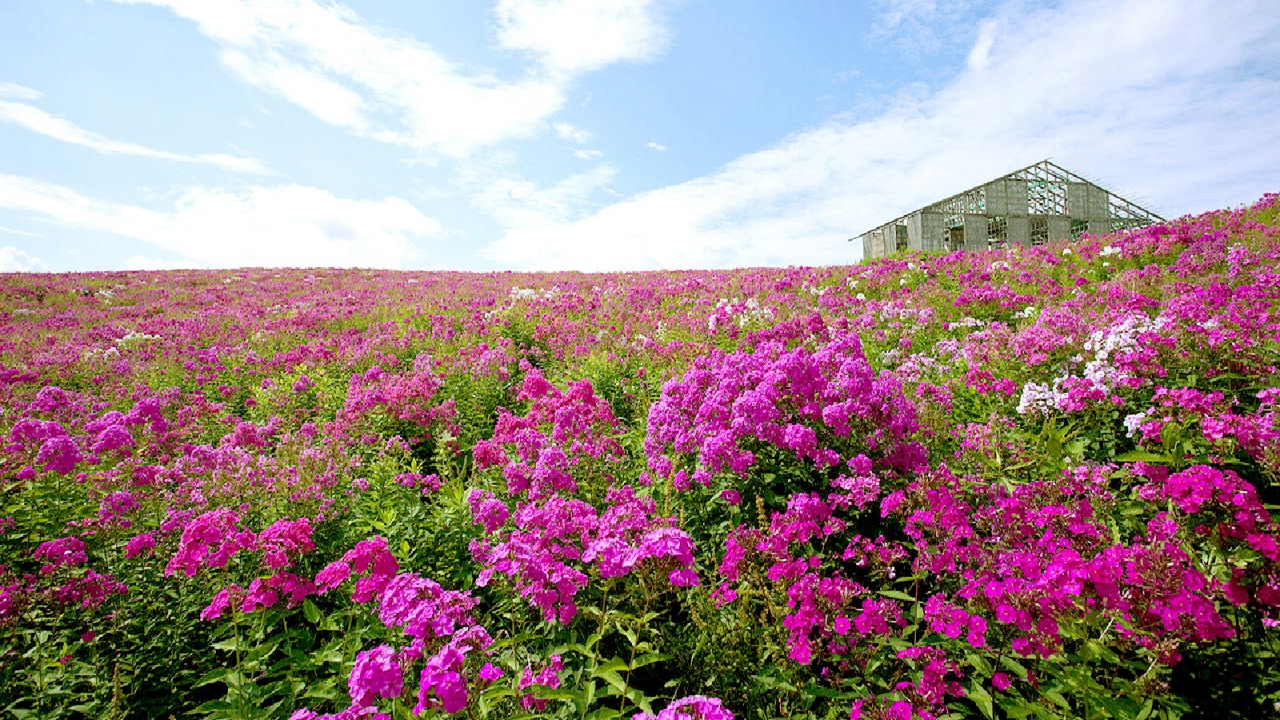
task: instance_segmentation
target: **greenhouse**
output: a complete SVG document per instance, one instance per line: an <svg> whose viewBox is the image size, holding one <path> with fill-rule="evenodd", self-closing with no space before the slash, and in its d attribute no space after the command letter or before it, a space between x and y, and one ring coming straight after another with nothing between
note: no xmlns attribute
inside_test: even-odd
<svg viewBox="0 0 1280 720"><path fill-rule="evenodd" d="M1049 161L1045 160L911 212L850 240L861 240L863 259L877 258L904 251L984 250L1005 247L1010 244L1039 245L1052 240L1076 238L1084 233L1099 234L1140 227L1163 221L1161 217Z"/></svg>

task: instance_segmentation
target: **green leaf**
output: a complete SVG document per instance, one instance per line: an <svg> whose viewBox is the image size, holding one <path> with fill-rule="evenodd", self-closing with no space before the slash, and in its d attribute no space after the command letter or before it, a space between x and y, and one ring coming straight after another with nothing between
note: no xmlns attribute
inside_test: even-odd
<svg viewBox="0 0 1280 720"><path fill-rule="evenodd" d="M970 684L968 690L968 696L974 700L985 717L990 718L994 718L994 709L993 698L981 684L976 677Z"/></svg>
<svg viewBox="0 0 1280 720"><path fill-rule="evenodd" d="M536 699L577 701L583 694L566 688L555 689L547 688L543 689L533 686L535 688L530 692Z"/></svg>
<svg viewBox="0 0 1280 720"><path fill-rule="evenodd" d="M1037 712L1041 708L1037 705L1031 704L1019 698L1010 698L1011 702L1001 702L1000 707L1006 716L1015 720L1020 720L1028 717L1033 714L1038 714Z"/></svg>
<svg viewBox="0 0 1280 720"><path fill-rule="evenodd" d="M1176 459L1166 455L1158 454L1143 450L1133 450L1122 454L1118 455L1113 459L1119 462L1134 462L1139 461L1146 462L1169 463Z"/></svg>
<svg viewBox="0 0 1280 720"><path fill-rule="evenodd" d="M579 643L568 643L560 646L553 650L551 654L562 654L570 652L589 657L593 654L583 645Z"/></svg>
<svg viewBox="0 0 1280 720"><path fill-rule="evenodd" d="M243 651L248 651L248 646L243 641L233 637L213 644L212 647L217 650L221 650L231 652L238 650Z"/></svg>
<svg viewBox="0 0 1280 720"><path fill-rule="evenodd" d="M205 675L198 681L191 687L199 687L221 681L229 674L235 671L233 668L220 668L212 671Z"/></svg>
<svg viewBox="0 0 1280 720"><path fill-rule="evenodd" d="M1065 709L1070 710L1070 704L1060 692L1056 690L1043 690L1042 694L1056 704Z"/></svg>
<svg viewBox="0 0 1280 720"><path fill-rule="evenodd" d="M633 670L658 662L668 659L668 656L660 653L648 653L637 658L632 662L629 669Z"/></svg>
<svg viewBox="0 0 1280 720"><path fill-rule="evenodd" d="M596 667L591 673L591 677L600 677L603 672L614 672L629 669L626 662L620 658L615 656Z"/></svg>
<svg viewBox="0 0 1280 720"><path fill-rule="evenodd" d="M970 652L965 655L966 661L980 674L984 676L990 676L994 670L986 659L974 652Z"/></svg>
<svg viewBox="0 0 1280 720"><path fill-rule="evenodd" d="M309 598L303 601L303 613L305 618L312 624L317 624L321 618L321 614L319 610L316 606Z"/></svg>
<svg viewBox="0 0 1280 720"><path fill-rule="evenodd" d="M779 679L771 675L756 675L752 677L760 686L766 689L780 689L792 692L796 692L797 688L784 680Z"/></svg>
<svg viewBox="0 0 1280 720"><path fill-rule="evenodd" d="M1007 655L1003 655L1000 659L1002 666L1016 674L1017 678L1024 681L1028 675L1027 669L1015 659Z"/></svg>
<svg viewBox="0 0 1280 720"><path fill-rule="evenodd" d="M598 670L592 673L592 677L598 677L603 679L620 692L625 692L627 688L627 684L619 674L613 670L606 670L602 671Z"/></svg>
<svg viewBox="0 0 1280 720"><path fill-rule="evenodd" d="M303 694L303 698L335 699L339 694L336 685L337 681L334 679L328 679L308 688L307 692Z"/></svg>
<svg viewBox="0 0 1280 720"><path fill-rule="evenodd" d="M195 708L193 712L200 714L210 714L218 712L231 713L237 710L235 705L224 700L213 700L205 703Z"/></svg>
<svg viewBox="0 0 1280 720"><path fill-rule="evenodd" d="M653 711L648 698L642 691L636 688L632 688L626 692L627 699L629 699L646 714L652 715Z"/></svg>
<svg viewBox="0 0 1280 720"><path fill-rule="evenodd" d="M886 597L911 602L915 602L916 598L904 592L893 590L881 590L877 592Z"/></svg>

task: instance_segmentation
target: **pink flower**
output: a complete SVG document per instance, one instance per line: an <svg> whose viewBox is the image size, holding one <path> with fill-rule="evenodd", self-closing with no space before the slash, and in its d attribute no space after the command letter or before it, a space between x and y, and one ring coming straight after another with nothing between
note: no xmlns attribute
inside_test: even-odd
<svg viewBox="0 0 1280 720"><path fill-rule="evenodd" d="M81 565L87 562L86 546L79 538L71 537L66 537L41 543L34 552L35 558L48 561L48 565L40 571L46 573L57 567Z"/></svg>
<svg viewBox="0 0 1280 720"><path fill-rule="evenodd" d="M685 697L674 700L665 707L662 711L655 715L640 713L633 716L633 720L734 720L734 714L724 706L719 698L698 695Z"/></svg>
<svg viewBox="0 0 1280 720"><path fill-rule="evenodd" d="M304 517L294 520L281 519L264 530L258 537L258 546L262 554L263 562L269 569L278 570L291 564L293 559L314 550L315 546L311 538L312 530L309 519Z"/></svg>
<svg viewBox="0 0 1280 720"><path fill-rule="evenodd" d="M374 697L391 698L399 697L403 690L403 671L399 663L394 649L387 645L380 645L370 650L364 651L358 654L348 682L351 699L354 704L363 707L373 705Z"/></svg>
<svg viewBox="0 0 1280 720"><path fill-rule="evenodd" d="M897 701L891 705L886 714L887 720L911 720L913 712L913 707L911 703L906 701Z"/></svg>
<svg viewBox="0 0 1280 720"><path fill-rule="evenodd" d="M315 582L318 588L322 592L326 592L336 587L344 582L350 577L351 571L350 565L342 560L338 560L331 563L324 568L316 575Z"/></svg>
<svg viewBox="0 0 1280 720"><path fill-rule="evenodd" d="M129 540L126 545L126 558L133 558L145 553L149 552L156 547L156 542L154 536L150 533L145 533L134 537Z"/></svg>
<svg viewBox="0 0 1280 720"><path fill-rule="evenodd" d="M462 669L465 657L463 653L452 645L445 645L438 653L428 660L420 676L418 703L413 710L414 714L420 714L437 702L444 711L451 714L465 709L467 702L467 684L458 671ZM431 695L435 695L436 701L431 700Z"/></svg>
<svg viewBox="0 0 1280 720"><path fill-rule="evenodd" d="M209 604L200 614L201 619L207 621L220 618L225 611L231 608L234 601L242 592L241 588L234 584L217 593Z"/></svg>
<svg viewBox="0 0 1280 720"><path fill-rule="evenodd" d="M62 435L49 438L42 444L36 458L36 462L44 465L47 470L64 475L70 474L74 469L84 458L74 441L66 435Z"/></svg>

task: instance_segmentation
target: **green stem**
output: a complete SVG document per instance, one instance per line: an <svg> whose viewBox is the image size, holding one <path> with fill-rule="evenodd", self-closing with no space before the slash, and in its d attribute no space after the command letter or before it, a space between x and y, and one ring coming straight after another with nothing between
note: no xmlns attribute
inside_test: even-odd
<svg viewBox="0 0 1280 720"><path fill-rule="evenodd" d="M241 641L238 619L238 608L231 608L234 638L234 649L236 672L238 678L236 687L233 691L236 696L237 719L246 720L242 690L245 679L241 663L240 645Z"/></svg>
<svg viewBox="0 0 1280 720"><path fill-rule="evenodd" d="M638 643L633 643L631 649L628 665L624 678L623 699L623 707L629 699L627 692L630 688L630 679L633 669ZM639 633L643 632L645 624L644 619L647 615L653 597L646 582L641 578L641 586L645 599L644 605L640 616L641 620L640 626L637 629L637 639L640 639Z"/></svg>

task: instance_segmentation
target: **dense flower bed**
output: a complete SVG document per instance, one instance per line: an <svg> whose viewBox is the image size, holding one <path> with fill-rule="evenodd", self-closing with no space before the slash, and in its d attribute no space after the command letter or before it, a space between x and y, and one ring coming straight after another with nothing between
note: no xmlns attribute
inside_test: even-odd
<svg viewBox="0 0 1280 720"><path fill-rule="evenodd" d="M1280 196L1121 235L987 253L910 254L853 267L621 274L480 274L302 270L0 276L0 714L16 718L404 718L416 716L649 718L1270 717L1280 710L1280 528L1273 519L1280 495Z"/></svg>

